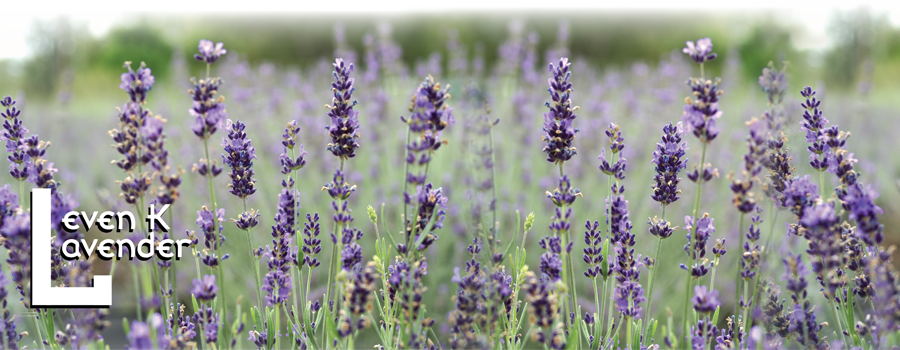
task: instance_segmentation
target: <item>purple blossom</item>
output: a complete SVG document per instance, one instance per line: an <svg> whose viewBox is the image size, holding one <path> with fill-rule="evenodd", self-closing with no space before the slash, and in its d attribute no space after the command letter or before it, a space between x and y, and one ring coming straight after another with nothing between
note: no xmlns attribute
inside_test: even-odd
<svg viewBox="0 0 900 350"><path fill-rule="evenodd" d="M601 270L600 266L603 259L602 248L602 243L603 239L599 227L599 222L595 220L592 226L589 220L585 225L584 241L587 247L583 249L583 260L588 266L587 270L584 273L585 277L592 279L596 278L599 275L601 275Z"/></svg>
<svg viewBox="0 0 900 350"><path fill-rule="evenodd" d="M5 287L10 282L1 266L0 268L0 346L10 349L17 349L19 341L23 338L23 334L17 333L16 329L15 316L11 315L7 302L8 293Z"/></svg>
<svg viewBox="0 0 900 350"><path fill-rule="evenodd" d="M704 285L694 286L694 295L691 299L694 310L702 314L707 314L714 311L719 307L720 303L718 299L718 290L708 290L707 286Z"/></svg>
<svg viewBox="0 0 900 350"><path fill-rule="evenodd" d="M210 79L197 81L193 80L194 88L188 92L193 96L193 103L189 113L195 119L192 129L195 135L203 139L209 138L220 128L224 127L228 116L223 98L216 98L215 94L219 88L220 82L218 78L212 78Z"/></svg>
<svg viewBox="0 0 900 350"><path fill-rule="evenodd" d="M216 254L218 247L225 243L225 237L222 233L224 227L223 225L225 212L223 207L216 210L215 215L204 206L197 213L197 217L195 223L203 234L205 246L209 249L205 251L203 259L204 265L214 268L219 265L220 259ZM226 254L220 260L226 260L230 256Z"/></svg>
<svg viewBox="0 0 900 350"><path fill-rule="evenodd" d="M687 82L693 92L692 96L686 99L686 104L683 108L682 120L684 123L686 131L691 132L703 143L709 143L715 139L721 130L716 124L716 120L722 116L722 112L718 108L718 102L720 97L724 91L719 89L720 78L713 81L693 78Z"/></svg>
<svg viewBox="0 0 900 350"><path fill-rule="evenodd" d="M786 186L782 194L782 201L779 203L782 207L787 208L800 219L802 219L807 208L813 206L819 198L818 191L818 187L809 180L811 176L807 175L799 178L794 178L787 182ZM789 227L789 233L799 234L795 227Z"/></svg>
<svg viewBox="0 0 900 350"><path fill-rule="evenodd" d="M354 79L350 77L350 73L354 71L353 64L346 65L342 59L338 58L333 64L334 68L333 76L335 81L331 84L333 95L332 104L328 106L331 123L327 128L332 139L327 148L334 156L344 159L355 157L355 150L360 147L358 140L360 134L358 116L359 112L352 108L357 104L356 100L351 101L354 90Z"/></svg>
<svg viewBox="0 0 900 350"><path fill-rule="evenodd" d="M153 341L150 336L150 328L146 323L136 320L131 323L129 332L127 336L129 343L127 347L130 350L148 350L153 349Z"/></svg>
<svg viewBox="0 0 900 350"><path fill-rule="evenodd" d="M692 260L698 260L704 258L706 253L706 247L708 239L715 233L714 220L707 214L703 214L705 215L696 221L696 230L694 229L695 221L693 217L689 216L685 216L685 224L684 229L688 231L687 239L689 243L684 246L684 250L688 253Z"/></svg>
<svg viewBox="0 0 900 350"><path fill-rule="evenodd" d="M574 112L579 108L572 105L570 95L573 90L572 85L568 80L571 75L568 58L562 57L556 67L551 62L549 69L553 76L548 81L551 100L544 103L550 110L544 113L543 135L542 140L547 143L542 151L547 154L547 161L554 163L560 163L570 160L577 152L573 144L574 139L578 131L573 124L574 120L577 116Z"/></svg>
<svg viewBox="0 0 900 350"><path fill-rule="evenodd" d="M220 56L224 55L228 52L224 48L224 44L221 42L215 44L211 41L206 39L201 39L199 43L198 48L199 53L194 55L194 58L199 61L204 62L210 65L214 63L218 60Z"/></svg>
<svg viewBox="0 0 900 350"><path fill-rule="evenodd" d="M2 245L8 251L8 258L4 261L10 265L10 274L12 282L16 284L16 288L26 304L28 299L24 299L26 295L30 295L31 263L31 215L25 212L16 211L16 213L4 218L3 226L0 229L0 235L3 239Z"/></svg>
<svg viewBox="0 0 900 350"><path fill-rule="evenodd" d="M296 211L297 207L296 201L297 193L295 189L282 189L277 207L274 224L271 231L272 241L272 246L267 246L266 255L268 259L267 266L269 270L263 278L262 291L267 292L266 297L267 305L272 306L282 304L290 298L292 279L290 275L290 268L294 262L292 244L292 240L295 234Z"/></svg>
<svg viewBox="0 0 900 350"><path fill-rule="evenodd" d="M240 198L244 199L256 192L254 174L252 169L253 161L256 157L255 150L247 136L244 130L246 125L239 120L233 124L229 118L226 124L229 133L223 140L222 144L224 152L222 156L224 164L228 166L231 170L229 174L231 182L228 186L232 194Z"/></svg>
<svg viewBox="0 0 900 350"><path fill-rule="evenodd" d="M319 219L318 213L311 215L307 213L303 231L303 243L302 250L304 254L304 260L306 265L311 269L319 266L320 263L315 256L321 252L321 241L318 237L320 232Z"/></svg>
<svg viewBox="0 0 900 350"><path fill-rule="evenodd" d="M155 78L151 73L151 69L146 67L143 61L137 71L132 70L131 65L130 67L131 62L126 62L124 67L128 69L127 73L122 73L121 78L122 83L118 87L129 94L132 103L144 104L146 98L146 94L150 91L155 82Z"/></svg>
<svg viewBox="0 0 900 350"><path fill-rule="evenodd" d="M693 61L699 64L702 64L707 61L711 61L717 57L717 53L711 53L713 46L712 42L710 38L703 38L696 41L696 45L693 41L686 41L686 47L682 49L682 52L690 56Z"/></svg>
<svg viewBox="0 0 900 350"><path fill-rule="evenodd" d="M685 158L685 153L687 149L686 142L682 141L682 136L684 132L682 122L678 122L675 126L671 122L663 127L663 133L661 141L657 143L657 148L652 154L653 158L651 163L655 165L656 174L653 178L657 185L651 186L653 192L650 197L664 206L676 202L680 197L681 192L678 188L681 179L678 177L678 173L686 167L687 158Z"/></svg>
<svg viewBox="0 0 900 350"><path fill-rule="evenodd" d="M769 62L769 66L762 69L762 73L758 78L758 83L763 91L766 95L770 105L780 104L783 100L783 96L786 91L788 86L786 72L787 64L785 63L780 71L776 69L773 63Z"/></svg>
<svg viewBox="0 0 900 350"><path fill-rule="evenodd" d="M827 152L831 149L826 143L825 130L828 120L822 115L822 111L818 107L822 102L815 97L816 91L807 86L800 93L806 100L800 104L805 110L803 116L804 120L800 122L801 127L800 131L805 131L807 143L811 143L808 147L809 155L809 164L815 169L822 172L828 168Z"/></svg>
<svg viewBox="0 0 900 350"><path fill-rule="evenodd" d="M279 161L282 167L281 173L285 175L291 174L292 172L303 168L306 164L304 157L308 155L301 144L299 148L299 152L295 152L296 141L297 135L300 129L297 125L296 121L293 120L286 124L285 132L282 136L282 145L284 146L284 150L280 156L279 154Z"/></svg>
<svg viewBox="0 0 900 350"><path fill-rule="evenodd" d="M206 302L213 300L216 296L218 289L216 282L216 275L204 275L202 280L198 279L193 279L193 286L191 290L191 294L199 300Z"/></svg>
<svg viewBox="0 0 900 350"><path fill-rule="evenodd" d="M848 187L846 195L842 198L843 204L849 211L849 219L857 222L856 236L869 245L876 245L881 243L884 239L883 226L878 219L878 215L883 214L882 208L876 205L874 201L880 195L870 186L858 182Z"/></svg>
<svg viewBox="0 0 900 350"><path fill-rule="evenodd" d="M15 106L16 102L8 95L0 100L0 106L4 107L5 111L0 112L0 116L4 117L2 139L6 140L6 146L7 152L11 154L7 157L9 161L9 172L12 177L19 181L23 181L28 177L27 162L29 160L24 147L24 140L29 130L24 126L22 121L19 117L21 110Z"/></svg>

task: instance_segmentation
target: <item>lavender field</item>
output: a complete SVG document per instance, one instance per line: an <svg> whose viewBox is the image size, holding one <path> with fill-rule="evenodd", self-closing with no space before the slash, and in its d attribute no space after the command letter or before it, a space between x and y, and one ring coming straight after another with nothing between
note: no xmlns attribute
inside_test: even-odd
<svg viewBox="0 0 900 350"><path fill-rule="evenodd" d="M471 29L444 24L417 47L408 26L383 23L363 28L328 19L327 49L303 54L295 65L252 49L254 41L230 32L183 30L176 41L190 42L190 52L175 43L163 66L153 66L151 58L134 57L111 68L71 64L35 97L27 74L0 83L9 169L0 188L0 319L0 348L81 349L734 349L889 349L900 346L900 291L894 245L900 242L900 160L896 135L900 110L897 60L875 48L893 48L900 36L873 39L870 56L840 66L789 46L757 51L728 35L693 27L652 42L651 31L639 35L654 44L650 58L591 55L604 47L627 47L630 43L584 44L591 33L562 17L549 25L517 20L502 23L497 44L479 40ZM167 238L192 239L191 253L176 261L66 261L57 253L63 241L73 238L119 238L126 233L63 230L59 220L68 210L144 212L149 204L169 204ZM53 285L88 286L93 274L113 274L113 305L108 309L28 309L31 280L29 190L51 188L54 236ZM759 64L742 60L762 52L773 52ZM146 228L139 225L132 239L146 238ZM424 47L435 48L432 53L409 58ZM856 70L847 79L837 67Z"/></svg>

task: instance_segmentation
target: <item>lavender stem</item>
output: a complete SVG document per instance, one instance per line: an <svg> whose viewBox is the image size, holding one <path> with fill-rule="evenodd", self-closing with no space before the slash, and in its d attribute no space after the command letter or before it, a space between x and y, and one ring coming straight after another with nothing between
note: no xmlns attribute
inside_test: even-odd
<svg viewBox="0 0 900 350"><path fill-rule="evenodd" d="M697 214L699 207L703 181L704 181L703 172L707 147L707 143L702 141L701 156L698 172L700 175L697 179L697 185L698 183L692 214L694 220L697 220ZM690 338L688 332L688 312L691 294L690 291L690 286L692 283L691 277L693 277L689 271L686 283L685 302L683 309L683 331L682 335L685 339L686 343L689 343ZM694 236L699 225L694 224L690 237ZM690 256L690 264L687 266L691 266L694 262L693 253ZM702 74L703 64L701 64L701 80L702 78Z"/></svg>
<svg viewBox="0 0 900 350"><path fill-rule="evenodd" d="M745 214L741 213L739 221L739 249L743 250L744 242L744 236L743 231ZM736 291L743 283L743 279L741 275L741 271L740 267L737 271L736 286ZM735 310L739 310L738 307L738 299L736 296L735 301ZM710 288L714 290L714 287L711 283ZM745 290L744 296L750 298L748 297Z"/></svg>
<svg viewBox="0 0 900 350"><path fill-rule="evenodd" d="M663 237L660 235L657 240L657 247L653 262L654 262L654 265L650 271L648 276L649 282L648 280L647 308L646 315L645 319L647 323L644 332L645 332L649 329L652 298L653 300L654 275L659 265L658 259L660 254L661 248L661 242ZM667 205L663 203L662 208L662 212L661 216L663 221L665 221L665 217Z"/></svg>

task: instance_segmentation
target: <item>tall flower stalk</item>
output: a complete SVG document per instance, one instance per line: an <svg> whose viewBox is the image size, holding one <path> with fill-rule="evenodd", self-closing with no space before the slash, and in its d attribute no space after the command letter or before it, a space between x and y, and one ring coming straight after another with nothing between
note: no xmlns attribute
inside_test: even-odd
<svg viewBox="0 0 900 350"><path fill-rule="evenodd" d="M681 190L677 187L680 183L679 173L686 168L687 159L686 154L687 149L686 142L682 140L684 131L682 121L674 125L670 122L663 127L663 134L660 141L652 155L656 173L654 177L655 184L652 188L651 198L661 205L661 218L647 219L650 226L649 232L657 238L657 247L655 255L648 266L649 272L647 296L647 311L645 319L647 328L650 326L651 305L653 298L654 276L657 272L662 240L671 236L678 227L673 227L666 219L666 207L681 198Z"/></svg>
<svg viewBox="0 0 900 350"><path fill-rule="evenodd" d="M713 42L707 37L694 42L688 41L682 51L700 66L700 77L688 79L688 83L692 91L692 96L685 99L684 113L682 117L687 131L693 133L701 143L701 155L700 162L694 166L694 170L687 175L690 180L697 183L697 190L691 216L697 217L700 205L703 183L711 180L715 173L711 166L705 163L707 147L718 135L720 130L715 121L720 118L722 113L718 108L718 100L723 91L718 89L720 78L714 81L705 79L704 68L705 62L715 59L718 55L712 52ZM688 303L687 299L689 295L692 276L689 274L685 286L686 300L684 304L683 321L684 319L683 337L687 337Z"/></svg>
<svg viewBox="0 0 900 350"><path fill-rule="evenodd" d="M192 96L193 102L189 113L195 119L191 130L203 141L205 158L199 160L199 164L194 164L194 170L200 175L207 178L212 212L219 213L214 186L214 178L223 171L210 156L209 140L218 129L224 128L227 117L226 107L223 96L217 94L222 81L219 77L210 78L211 66L223 55L227 53L222 43L215 44L211 41L204 39L198 45L198 53L194 56L196 60L206 63L206 78L200 80L190 79L194 87L187 92ZM224 336L220 338L219 346L223 347L231 341L230 331L227 325L227 298L224 288L221 294L220 312L222 319L222 327L221 332ZM224 281L224 268L216 268L216 274L220 281ZM215 242L215 256L221 256L220 249L224 242Z"/></svg>
<svg viewBox="0 0 900 350"><path fill-rule="evenodd" d="M570 205L575 201L575 196L580 194L577 188L572 188L564 169L564 163L577 154L573 142L578 131L574 126L574 121L578 116L574 113L580 108L572 104L571 94L574 90L569 79L571 75L569 58L561 57L556 65L549 63L549 70L552 76L548 80L550 99L543 104L549 109L543 115L544 119L542 140L546 143L542 151L547 155L547 161L559 165L560 186L552 194L548 193L556 206L556 215L552 221L550 228L555 235L547 238L560 240L562 248L545 254L554 254L560 256L547 258L563 259L565 265L562 269L564 273L562 279L568 292L572 293L572 297L565 300L565 313L563 320L573 331L572 322L574 315L578 313L576 280L572 261L571 252L573 240L570 235L568 219L571 214ZM558 196L564 196L565 200L559 200Z"/></svg>

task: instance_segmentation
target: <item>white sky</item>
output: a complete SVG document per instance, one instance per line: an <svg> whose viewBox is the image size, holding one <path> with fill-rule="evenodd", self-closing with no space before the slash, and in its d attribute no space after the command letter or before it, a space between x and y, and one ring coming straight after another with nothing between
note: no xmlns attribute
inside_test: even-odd
<svg viewBox="0 0 900 350"><path fill-rule="evenodd" d="M95 35L103 35L121 15L119 11L85 10L79 10L59 11L51 10L29 11L14 10L10 11L3 10L3 19L0 23L0 31L8 39L5 45L0 46L0 59L8 58L19 59L27 57L31 50L28 46L28 32L31 27L31 21L32 17L47 18L53 18L60 12L68 12L75 21L88 21L88 26Z"/></svg>
<svg viewBox="0 0 900 350"><path fill-rule="evenodd" d="M820 50L829 47L831 43L827 36L828 21L832 13L832 5L845 9L853 8L862 1L858 0L752 0L754 6L784 8L782 21L798 24L792 36L794 45L800 49ZM27 39L32 17L52 18L62 11L48 10L30 11L22 10L3 11L3 19L0 23L0 31L5 37L6 45L0 45L0 59L22 59L30 55ZM122 17L118 11L108 10L70 10L64 12L69 12L75 20L87 21L91 31L96 35L102 35ZM894 26L900 25L900 0L867 0L876 11L887 11Z"/></svg>

